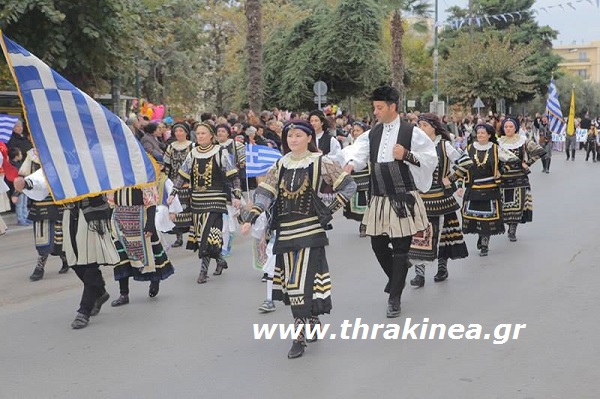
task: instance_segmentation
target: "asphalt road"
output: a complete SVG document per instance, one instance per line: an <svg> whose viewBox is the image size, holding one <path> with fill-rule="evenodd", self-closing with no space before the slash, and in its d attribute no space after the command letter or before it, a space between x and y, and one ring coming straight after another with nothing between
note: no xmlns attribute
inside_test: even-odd
<svg viewBox="0 0 600 399"><path fill-rule="evenodd" d="M600 164L585 163L580 151L576 162L566 162L561 153L554 153L551 175L542 174L539 162L533 169L534 223L518 227L518 242L510 243L506 236L492 237L488 258L477 257L474 235L467 238L471 257L449 264L450 279L442 283L434 283L435 266L428 266L425 288L405 290L400 319L385 319L384 276L371 252L369 240L358 238L358 224L336 215L327 253L332 275L334 310L322 319L337 337L310 344L302 358L287 360L290 339L254 340L253 323L291 323L291 311L278 302L276 313L259 314L257 308L264 298L265 284L260 282L261 273L251 268L249 240L237 235L228 270L201 286L196 283L199 261L191 252L176 248L169 253L177 273L162 284L158 298L148 298L146 283L131 282L131 304L118 308L104 307L83 331L69 328L79 301L81 286L73 271L59 276L60 261L56 258L49 260L44 280L33 283L28 280L36 259L31 229L11 225L8 234L0 238L0 398L305 398L311 396L346 398L399 397L412 398L594 398L598 396L597 362L600 346L597 331L600 275L598 246L599 226L598 209ZM526 324L516 339L495 345L491 339L384 339L381 331L375 339L340 340L340 325L345 319L353 323L358 317L365 323L419 323L472 324L481 324L484 333L492 333L499 323ZM103 269L111 299L118 297L118 284L112 280L112 270Z"/></svg>

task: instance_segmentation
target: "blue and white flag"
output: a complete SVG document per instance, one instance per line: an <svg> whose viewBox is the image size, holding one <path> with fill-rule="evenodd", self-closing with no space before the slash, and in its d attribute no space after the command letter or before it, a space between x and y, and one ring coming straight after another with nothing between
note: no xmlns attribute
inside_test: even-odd
<svg viewBox="0 0 600 399"><path fill-rule="evenodd" d="M19 119L17 116L10 115L4 114L0 114L0 142L6 143L10 140L12 133L14 127Z"/></svg>
<svg viewBox="0 0 600 399"><path fill-rule="evenodd" d="M119 118L76 87L32 54L9 39L2 32L0 42L22 100L26 120L53 198L58 203L75 200L128 186L143 186L156 181L156 170L151 160L125 123Z"/></svg>
<svg viewBox="0 0 600 399"><path fill-rule="evenodd" d="M549 86L549 92L546 107L546 112L548 116L549 124L549 128L551 132L556 133L561 133L565 125L565 123L559 101L558 96L558 92L555 85L553 77Z"/></svg>
<svg viewBox="0 0 600 399"><path fill-rule="evenodd" d="M260 145L246 144L246 175L249 177L254 177L263 175L275 164L277 160L281 158L282 154L276 149L271 148L267 146Z"/></svg>

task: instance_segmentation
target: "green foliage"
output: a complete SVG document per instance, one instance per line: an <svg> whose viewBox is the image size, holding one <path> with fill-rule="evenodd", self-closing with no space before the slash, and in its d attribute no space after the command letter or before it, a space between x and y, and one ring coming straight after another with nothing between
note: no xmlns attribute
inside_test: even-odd
<svg viewBox="0 0 600 399"><path fill-rule="evenodd" d="M535 86L535 92L526 91L518 94L515 101L522 102L532 99L536 93L545 94L552 74L557 70L560 58L552 53L552 40L556 38L557 32L547 26L539 26L531 9L536 0L473 0L473 15L492 15L520 11L524 11L521 18L507 18L507 23L503 19L497 20L490 17L491 27L483 23L481 28L474 26L464 26L460 29L452 30L446 30L440 34L440 56L444 59L448 58L450 49L455 47L454 43L464 32L468 32L473 36L473 40L483 40L477 37L489 35L494 35L500 38L510 32L512 48L517 51L524 46L529 46L531 50L527 57L527 63L533 67L532 74ZM469 16L468 9L453 7L448 10L450 14L449 19L457 19ZM440 65L445 61L441 60ZM499 98L503 94L498 94Z"/></svg>
<svg viewBox="0 0 600 399"><path fill-rule="evenodd" d="M264 58L266 93L265 102L269 105L295 109L314 108L312 85L318 79L325 81L329 85L328 100L339 101L349 96L361 96L386 79L387 69L384 62L385 56L380 45L381 39L382 15L376 2L372 0L342 0L334 10L318 7L310 14L285 31L270 36L264 48Z"/></svg>
<svg viewBox="0 0 600 399"><path fill-rule="evenodd" d="M502 97L513 101L524 94L535 94L535 66L529 63L528 56L533 49L533 45L522 45L514 48L511 43L511 31L507 31L502 39L491 33L471 37L468 33L464 32L456 38L449 52L448 58L443 62L441 70L445 92L464 104L469 104L479 96L486 104L491 104L494 99Z"/></svg>
<svg viewBox="0 0 600 399"><path fill-rule="evenodd" d="M128 39L139 20L135 11L135 1L108 0L77 2L66 0L4 0L4 7L0 13L0 26L5 34L42 59L77 86L86 91L91 91L102 85L102 81L114 77L121 68L132 67L132 44Z"/></svg>
<svg viewBox="0 0 600 399"><path fill-rule="evenodd" d="M576 116L582 116L587 109L593 117L600 115L600 84L590 82L572 74L566 73L555 78L556 87L559 94L559 99L561 106L563 116L568 116L570 107L571 89L575 88ZM538 95L534 100L525 105L526 107L534 112L542 113L545 109L547 97L546 95Z"/></svg>

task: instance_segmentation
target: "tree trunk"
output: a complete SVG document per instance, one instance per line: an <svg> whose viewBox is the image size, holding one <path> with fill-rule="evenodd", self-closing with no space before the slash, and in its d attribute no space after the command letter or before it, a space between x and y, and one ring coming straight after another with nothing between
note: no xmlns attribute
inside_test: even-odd
<svg viewBox="0 0 600 399"><path fill-rule="evenodd" d="M247 29L246 46L248 54L248 79L247 94L249 101L249 108L258 114L262 110L263 102L262 71L262 21L260 0L246 0L245 7L245 11L247 23Z"/></svg>
<svg viewBox="0 0 600 399"><path fill-rule="evenodd" d="M404 32L403 25L402 16L399 10L395 10L393 14L390 26L391 27L392 49L392 86L396 88L400 93L400 101L399 112L402 107L404 96L404 64L402 44Z"/></svg>

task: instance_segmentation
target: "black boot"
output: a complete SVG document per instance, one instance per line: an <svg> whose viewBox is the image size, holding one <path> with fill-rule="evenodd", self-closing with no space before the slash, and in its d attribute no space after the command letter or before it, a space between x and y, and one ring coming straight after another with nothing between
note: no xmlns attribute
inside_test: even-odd
<svg viewBox="0 0 600 399"><path fill-rule="evenodd" d="M149 290L149 297L152 298L157 296L159 292L159 287L160 281L153 281L150 283Z"/></svg>
<svg viewBox="0 0 600 399"><path fill-rule="evenodd" d="M223 270L228 268L228 265L226 261L221 257L220 256L217 260L217 264L215 272L213 272L213 275L216 276L221 275L223 271Z"/></svg>
<svg viewBox="0 0 600 399"><path fill-rule="evenodd" d="M176 237L177 237L175 242L173 243L172 247L180 247L184 244L183 243L182 233L176 233Z"/></svg>
<svg viewBox="0 0 600 399"><path fill-rule="evenodd" d="M42 279L44 275L44 268L42 268L36 267L33 272L30 276L29 279L32 281L38 281Z"/></svg>
<svg viewBox="0 0 600 399"><path fill-rule="evenodd" d="M481 249L481 245L482 237L480 234L477 241L477 249L479 250Z"/></svg>
<svg viewBox="0 0 600 399"><path fill-rule="evenodd" d="M66 261L66 257L65 259L62 259L62 266L58 273L60 274L64 274L68 272L69 270L69 266Z"/></svg>
<svg viewBox="0 0 600 399"><path fill-rule="evenodd" d="M292 346L291 347L287 355L288 359L292 359L297 358L302 356L305 350L306 343L303 341L297 340L293 340Z"/></svg>
<svg viewBox="0 0 600 399"><path fill-rule="evenodd" d="M424 272L425 274L425 265L423 264L417 264L419 265L415 265L415 270L416 274L414 278L410 281L410 285L414 287L419 288L423 287L425 283Z"/></svg>
<svg viewBox="0 0 600 399"><path fill-rule="evenodd" d="M438 259L438 271L436 275L434 277L434 281L437 282L441 282L447 279L448 277L447 263L447 259Z"/></svg>
<svg viewBox="0 0 600 399"><path fill-rule="evenodd" d="M401 313L400 298L393 298L395 299L390 299L388 300L388 304L386 316L388 318L395 318L399 317Z"/></svg>
<svg viewBox="0 0 600 399"><path fill-rule="evenodd" d="M111 302L111 306L114 307L116 307L124 305L129 304L129 299L128 295L125 295L121 294L117 299Z"/></svg>
<svg viewBox="0 0 600 399"><path fill-rule="evenodd" d="M516 242L517 240L516 236L517 224L515 223L511 223L509 224L508 233L508 237L511 242Z"/></svg>
<svg viewBox="0 0 600 399"><path fill-rule="evenodd" d="M489 241L489 236L482 236L481 239L481 243L480 256L486 256L488 255Z"/></svg>

